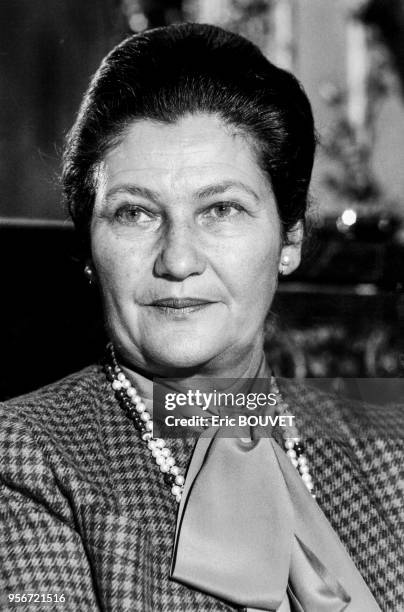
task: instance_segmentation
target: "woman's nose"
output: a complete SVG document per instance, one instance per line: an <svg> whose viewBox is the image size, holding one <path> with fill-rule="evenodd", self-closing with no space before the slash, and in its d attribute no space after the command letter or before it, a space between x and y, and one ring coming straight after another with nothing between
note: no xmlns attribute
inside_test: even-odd
<svg viewBox="0 0 404 612"><path fill-rule="evenodd" d="M169 278L173 280L183 280L189 276L202 274L206 266L206 259L202 249L198 243L198 239L195 232L186 223L169 227L166 233L162 238L161 248L156 260L154 268L156 275Z"/></svg>

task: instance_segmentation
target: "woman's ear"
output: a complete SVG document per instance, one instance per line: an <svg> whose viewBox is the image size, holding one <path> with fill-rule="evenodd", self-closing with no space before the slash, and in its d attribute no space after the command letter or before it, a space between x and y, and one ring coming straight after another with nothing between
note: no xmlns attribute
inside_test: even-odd
<svg viewBox="0 0 404 612"><path fill-rule="evenodd" d="M287 236L287 242L281 249L279 265L279 273L282 275L287 275L296 270L300 263L301 259L301 251L304 232L302 221L298 221L288 233Z"/></svg>

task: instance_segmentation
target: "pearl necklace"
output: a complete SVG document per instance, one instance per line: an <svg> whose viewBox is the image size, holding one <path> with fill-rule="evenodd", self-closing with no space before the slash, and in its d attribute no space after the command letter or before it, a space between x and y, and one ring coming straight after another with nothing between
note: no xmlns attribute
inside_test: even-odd
<svg viewBox="0 0 404 612"><path fill-rule="evenodd" d="M178 503L181 501L185 480L183 471L176 465L176 461L166 443L162 438L156 438L152 437L153 425L151 416L137 391L126 376L116 359L113 345L109 344L107 348L109 355L103 365L106 376L121 406L127 414L140 434L160 470L163 474L166 484L170 486L172 494ZM311 493L314 488L303 446L296 427L290 426L284 428L283 437L285 450L292 464L298 471L305 485ZM278 398L277 411L278 415L290 416L289 407L281 395L275 378L271 375L271 387Z"/></svg>

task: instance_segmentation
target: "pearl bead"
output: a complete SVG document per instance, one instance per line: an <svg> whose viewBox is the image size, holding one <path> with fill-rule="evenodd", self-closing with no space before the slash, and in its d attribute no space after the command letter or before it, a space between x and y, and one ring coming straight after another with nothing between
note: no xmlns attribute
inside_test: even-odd
<svg viewBox="0 0 404 612"><path fill-rule="evenodd" d="M145 422L149 421L151 419L150 415L147 411L143 411L140 416L141 420Z"/></svg>
<svg viewBox="0 0 404 612"><path fill-rule="evenodd" d="M131 388L131 384L129 380L127 379L126 379L122 381L122 387L127 390L130 388Z"/></svg>
<svg viewBox="0 0 404 612"><path fill-rule="evenodd" d="M135 394L130 397L132 403L136 405L137 404L139 403L140 399L140 397L136 394Z"/></svg>
<svg viewBox="0 0 404 612"><path fill-rule="evenodd" d="M309 473L305 473L301 476L302 478L305 483L310 482L311 482L312 479L310 474Z"/></svg>
<svg viewBox="0 0 404 612"><path fill-rule="evenodd" d="M299 465L299 469L301 474L304 474L309 473L309 467L306 465Z"/></svg>
<svg viewBox="0 0 404 612"><path fill-rule="evenodd" d="M169 472L170 468L169 467L166 463L164 463L160 465L160 470L162 473L166 473Z"/></svg>
<svg viewBox="0 0 404 612"><path fill-rule="evenodd" d="M305 483L307 488L311 491L314 487L314 485L312 481L309 481ZM315 497L315 495L312 496Z"/></svg>
<svg viewBox="0 0 404 612"><path fill-rule="evenodd" d="M117 375L117 379L121 382L125 381L126 379L125 375L123 375L125 374L121 372Z"/></svg>
<svg viewBox="0 0 404 612"><path fill-rule="evenodd" d="M169 448L166 447L162 449L162 453L164 457L168 458L171 454L171 452Z"/></svg>
<svg viewBox="0 0 404 612"><path fill-rule="evenodd" d="M120 381L119 381L115 379L112 383L112 388L115 390L120 390L122 386Z"/></svg>
<svg viewBox="0 0 404 612"><path fill-rule="evenodd" d="M180 494L181 492L181 487L177 485L174 485L171 490L173 495L176 496Z"/></svg>
<svg viewBox="0 0 404 612"><path fill-rule="evenodd" d="M156 447L162 449L164 448L166 444L164 440L160 438L159 438L155 440L156 446Z"/></svg>
<svg viewBox="0 0 404 612"><path fill-rule="evenodd" d="M285 447L289 450L293 449L294 445L294 444L293 440L289 439L285 439Z"/></svg>
<svg viewBox="0 0 404 612"><path fill-rule="evenodd" d="M180 494L176 496L176 500L179 504L181 501L181 496L182 498L181 494Z"/></svg>
<svg viewBox="0 0 404 612"><path fill-rule="evenodd" d="M149 442L152 438L152 436L150 432L146 432L142 434L141 435L141 439L146 442Z"/></svg>
<svg viewBox="0 0 404 612"><path fill-rule="evenodd" d="M298 467L298 463L296 459L292 458L290 460L293 466L296 468Z"/></svg>
<svg viewBox="0 0 404 612"><path fill-rule="evenodd" d="M152 455L155 459L156 458L161 456L161 450L156 448L152 450Z"/></svg>
<svg viewBox="0 0 404 612"><path fill-rule="evenodd" d="M119 366L115 366L114 369L114 370L118 375L121 371L121 368Z"/></svg>
<svg viewBox="0 0 404 612"><path fill-rule="evenodd" d="M291 449L287 451L287 455L291 458L295 459L296 457L296 452L292 449Z"/></svg>
<svg viewBox="0 0 404 612"><path fill-rule="evenodd" d="M142 402L138 402L136 406L136 409L138 413L142 413L143 412L146 410L146 407L144 403Z"/></svg>
<svg viewBox="0 0 404 612"><path fill-rule="evenodd" d="M161 466L162 465L166 463L165 458L160 455L158 455L155 459L157 465Z"/></svg>
<svg viewBox="0 0 404 612"><path fill-rule="evenodd" d="M173 467L174 466L176 462L174 458L174 457L169 456L171 457L166 458L166 463L169 467Z"/></svg>
<svg viewBox="0 0 404 612"><path fill-rule="evenodd" d="M178 485L182 486L184 484L185 480L185 478L181 475L177 475L175 479L175 483Z"/></svg>
<svg viewBox="0 0 404 612"><path fill-rule="evenodd" d="M145 423L145 427L147 431L151 431L152 433L153 429L153 423L151 420Z"/></svg>
<svg viewBox="0 0 404 612"><path fill-rule="evenodd" d="M172 474L175 476L179 476L180 472L180 468L177 466L175 465L171 467L170 472Z"/></svg>
<svg viewBox="0 0 404 612"><path fill-rule="evenodd" d="M149 450L153 451L154 450L157 448L156 441L150 440L147 445Z"/></svg>
<svg viewBox="0 0 404 612"><path fill-rule="evenodd" d="M307 460L305 456L304 455L302 455L298 457L298 462L300 466L305 466L307 464Z"/></svg>
<svg viewBox="0 0 404 612"><path fill-rule="evenodd" d="M126 392L129 397L134 397L132 396L136 395L136 389L133 387L131 386L127 388Z"/></svg>

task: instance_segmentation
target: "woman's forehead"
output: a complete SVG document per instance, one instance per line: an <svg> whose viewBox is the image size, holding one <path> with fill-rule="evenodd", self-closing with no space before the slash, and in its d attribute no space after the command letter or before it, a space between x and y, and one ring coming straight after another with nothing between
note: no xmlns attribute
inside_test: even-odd
<svg viewBox="0 0 404 612"><path fill-rule="evenodd" d="M162 183L162 187L178 188L190 184L192 188L203 189L204 185L214 182L243 182L252 189L268 191L268 183L257 162L254 148L241 132L228 126L216 115L187 115L171 125L149 120L136 121L127 129L119 144L108 152L100 168L100 177L107 191L122 183L135 180L151 181L155 184Z"/></svg>

